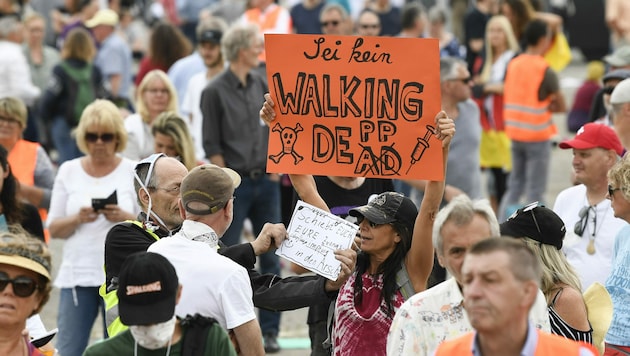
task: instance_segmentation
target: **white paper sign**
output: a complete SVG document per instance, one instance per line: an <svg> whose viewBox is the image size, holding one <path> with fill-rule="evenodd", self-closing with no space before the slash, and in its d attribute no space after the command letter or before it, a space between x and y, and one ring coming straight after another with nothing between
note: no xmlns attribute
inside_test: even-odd
<svg viewBox="0 0 630 356"><path fill-rule="evenodd" d="M337 216L306 203L302 201L298 201L287 230L289 236L275 253L307 269L332 280L336 280L341 270L341 263L334 256L334 251L338 249L349 249L358 230L358 226Z"/></svg>

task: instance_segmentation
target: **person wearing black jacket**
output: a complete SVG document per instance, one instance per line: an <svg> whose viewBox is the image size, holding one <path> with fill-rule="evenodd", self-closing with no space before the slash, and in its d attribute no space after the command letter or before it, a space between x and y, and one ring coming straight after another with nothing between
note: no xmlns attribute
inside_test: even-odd
<svg viewBox="0 0 630 356"><path fill-rule="evenodd" d="M126 257L134 253L147 250L150 245L161 238L166 238L179 231L182 221L178 206L180 184L188 171L179 160L160 154L155 154L139 162L135 168L136 178L134 182L139 204L144 212L139 215L138 220L120 223L111 228L107 235L105 243L105 257L106 287L108 292L117 289L117 276ZM342 261L342 273L335 282L320 276L306 276L282 278L274 274L261 274L254 269L257 256L279 246L287 235L283 224L266 224L257 238L252 243L245 243L229 247L220 244L219 253L229 258L245 268L248 272L253 290L253 302L256 307L272 311L287 311L309 306L326 298L332 300L336 297L337 291L353 270L356 259L356 253L350 249L343 252L347 262ZM106 319L113 321L115 317Z"/></svg>

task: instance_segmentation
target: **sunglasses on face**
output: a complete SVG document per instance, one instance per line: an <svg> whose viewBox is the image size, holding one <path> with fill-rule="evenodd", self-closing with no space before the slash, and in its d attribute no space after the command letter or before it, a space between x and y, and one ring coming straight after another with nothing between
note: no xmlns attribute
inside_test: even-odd
<svg viewBox="0 0 630 356"><path fill-rule="evenodd" d="M85 139L87 142L94 143L98 141L99 139L103 142L105 143L112 142L115 138L115 134L111 133L98 134L96 133L86 133L85 135Z"/></svg>
<svg viewBox="0 0 630 356"><path fill-rule="evenodd" d="M359 24L360 28L365 29L378 29L380 26L381 25L373 24Z"/></svg>
<svg viewBox="0 0 630 356"><path fill-rule="evenodd" d="M320 23L321 27L327 27L328 25L337 26L338 26L340 22L336 20L331 20L333 21L325 21Z"/></svg>
<svg viewBox="0 0 630 356"><path fill-rule="evenodd" d="M371 221L367 219L363 216L359 216L358 218L357 216L357 224L359 225L365 220L371 229L372 228L376 228L380 226L387 225L389 224L378 224Z"/></svg>
<svg viewBox="0 0 630 356"><path fill-rule="evenodd" d="M621 190L621 188L613 188L612 185L608 185L608 194L611 199L612 199L615 191Z"/></svg>
<svg viewBox="0 0 630 356"><path fill-rule="evenodd" d="M19 297L26 298L32 295L37 288L37 285L36 281L28 277L22 276L12 279L5 273L0 272L0 292L5 290L5 289L9 283L12 285L13 293Z"/></svg>
<svg viewBox="0 0 630 356"><path fill-rule="evenodd" d="M466 85L468 85L472 80L472 78L471 77L468 77L464 78L458 78L450 79L450 81L459 81Z"/></svg>

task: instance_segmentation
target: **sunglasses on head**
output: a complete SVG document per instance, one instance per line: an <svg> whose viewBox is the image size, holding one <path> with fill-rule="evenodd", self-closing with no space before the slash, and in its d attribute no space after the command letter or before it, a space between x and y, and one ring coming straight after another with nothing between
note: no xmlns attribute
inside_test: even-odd
<svg viewBox="0 0 630 356"><path fill-rule="evenodd" d="M24 298L31 296L34 293L38 286L35 280L28 277L22 276L12 279L5 273L0 272L0 292L5 290L5 289L9 283L12 285L13 292L16 296Z"/></svg>
<svg viewBox="0 0 630 356"><path fill-rule="evenodd" d="M115 138L115 134L111 133L98 134L96 133L86 133L85 136L85 140L88 142L94 143L98 141L100 139L103 143L112 142Z"/></svg>

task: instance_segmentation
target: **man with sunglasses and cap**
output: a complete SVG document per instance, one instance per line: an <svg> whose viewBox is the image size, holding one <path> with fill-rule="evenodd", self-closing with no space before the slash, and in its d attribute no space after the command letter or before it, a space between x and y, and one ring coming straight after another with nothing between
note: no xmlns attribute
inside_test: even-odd
<svg viewBox="0 0 630 356"><path fill-rule="evenodd" d="M205 320L207 327L199 327L175 316L176 305L180 300L183 288L173 265L161 255L147 252L139 252L128 257L124 263L119 277L120 285L118 292L120 316L123 322L129 326L129 330L90 347L85 351L84 356L115 355L126 355L167 354L188 355L194 347L194 355L205 356L217 355L236 356L235 351L226 332L212 319Z"/></svg>
<svg viewBox="0 0 630 356"><path fill-rule="evenodd" d="M559 192L552 210L564 221L567 228L563 250L569 262L578 273L583 291L594 282L604 284L611 270L614 238L626 222L615 217L610 202L607 198L607 172L618 160L624 150L614 130L606 125L594 123L588 123L578 130L577 135L572 139L563 141L558 145L562 149L573 149L572 164L576 180L579 184Z"/></svg>

